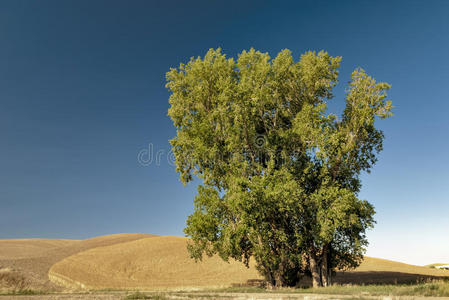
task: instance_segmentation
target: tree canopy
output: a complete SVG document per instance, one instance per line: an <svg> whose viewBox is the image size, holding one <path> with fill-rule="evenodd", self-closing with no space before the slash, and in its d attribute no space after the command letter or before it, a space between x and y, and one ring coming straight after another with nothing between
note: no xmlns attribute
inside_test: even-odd
<svg viewBox="0 0 449 300"><path fill-rule="evenodd" d="M295 286L303 275L312 276L314 286L330 285L333 271L355 267L361 262L367 242L366 230L374 225L374 208L370 203L357 197L361 187L360 173L369 171L376 161L376 155L382 150L383 132L374 126L376 120L391 116L392 103L386 100L386 91L391 87L386 83L378 83L361 69L355 70L346 92L346 106L341 117L328 112L327 103L333 96L332 90L337 83L341 57L332 57L326 52L306 52L296 62L289 50L283 50L272 60L267 53L251 50L240 53L237 59L227 58L220 49L210 49L203 58L194 58L167 73L167 88L171 91L169 114L177 130L176 137L170 141L176 158L177 169L184 184L197 177L202 180L194 201L195 211L188 217L185 233L192 238L188 248L193 258L217 254L225 260L236 259L248 265L250 259L255 259L257 268L270 284L277 286Z"/></svg>

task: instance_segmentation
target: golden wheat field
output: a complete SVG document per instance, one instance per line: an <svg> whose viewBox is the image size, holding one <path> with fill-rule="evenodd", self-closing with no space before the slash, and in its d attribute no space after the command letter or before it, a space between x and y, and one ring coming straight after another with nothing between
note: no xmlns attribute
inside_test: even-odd
<svg viewBox="0 0 449 300"><path fill-rule="evenodd" d="M365 257L364 260L360 266L354 270L349 272L338 272L334 282L342 284L390 284L413 283L435 279L442 279L449 278L449 271L434 269L426 267L407 264L379 258Z"/></svg>
<svg viewBox="0 0 449 300"><path fill-rule="evenodd" d="M443 270L420 266L411 265L384 259L365 257L364 262L354 271L359 272L389 272L387 271L395 272L399 272L411 274L417 274L435 276L449 276L449 272L447 270Z"/></svg>
<svg viewBox="0 0 449 300"><path fill-rule="evenodd" d="M202 262L196 263L190 258L186 248L187 238L151 235L147 234L116 234L79 241L38 239L10 240L0 240L0 290L17 289L70 290L81 289L179 289L209 287L221 287L233 285L244 285L248 280L261 279L252 263L248 269L242 263L233 261L227 263L216 257L205 257ZM410 265L382 259L366 257L360 267L350 272L339 272L335 278L335 283L396 283L415 282L419 280L449 277L448 271ZM304 279L303 284L307 286L308 280Z"/></svg>
<svg viewBox="0 0 449 300"><path fill-rule="evenodd" d="M153 236L148 234L114 234L112 235L102 236L84 240L33 239L22 239L0 240L0 290L23 289L52 290L57 290L62 288L62 287L49 281L48 272L52 265L65 258L80 252L93 248L111 245Z"/></svg>
<svg viewBox="0 0 449 300"><path fill-rule="evenodd" d="M46 239L13 239L11 240L4 240L0 242L1 247L0 250L0 260L5 259L11 259L9 258L17 259L34 257L43 255L50 250L64 247L73 246L81 242L77 240L68 240Z"/></svg>
<svg viewBox="0 0 449 300"><path fill-rule="evenodd" d="M202 262L198 263L190 259L186 248L187 238L163 236L143 239L109 246L96 248L73 255L55 264L50 270L49 275L51 280L62 283L69 286L73 285L96 289L111 288L124 288L128 289L149 288L184 288L208 286L228 286L232 284L243 284L250 279L261 279L254 267L246 268L242 263L234 261L227 263L216 256L203 258Z"/></svg>

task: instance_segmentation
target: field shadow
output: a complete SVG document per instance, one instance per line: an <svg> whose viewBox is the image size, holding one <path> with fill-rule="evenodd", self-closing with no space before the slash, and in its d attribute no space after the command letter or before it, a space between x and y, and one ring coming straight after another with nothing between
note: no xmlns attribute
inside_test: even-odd
<svg viewBox="0 0 449 300"><path fill-rule="evenodd" d="M375 285L398 284L402 284L409 285L437 280L449 280L449 277L445 276L438 276L418 274L383 271L366 271L364 272L337 272L337 275L333 277L333 283L340 285L354 284L355 285ZM235 284L232 286L261 287L265 286L265 281L258 279L250 279L244 284ZM308 277L304 277L299 283L300 288L305 288L312 287L312 280Z"/></svg>
<svg viewBox="0 0 449 300"><path fill-rule="evenodd" d="M383 271L367 271L363 272L338 272L333 281L338 284L413 284L431 281L434 280L446 280L449 278L446 276L439 276L419 274L397 272Z"/></svg>

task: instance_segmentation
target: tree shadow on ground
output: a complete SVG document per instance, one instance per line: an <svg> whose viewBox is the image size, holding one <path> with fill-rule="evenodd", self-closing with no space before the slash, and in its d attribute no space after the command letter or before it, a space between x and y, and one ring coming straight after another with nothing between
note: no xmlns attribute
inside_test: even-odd
<svg viewBox="0 0 449 300"><path fill-rule="evenodd" d="M428 282L434 280L443 280L449 278L445 276L438 276L418 274L396 272L382 271L367 271L365 272L338 272L333 281L338 284L415 284L424 282Z"/></svg>
<svg viewBox="0 0 449 300"><path fill-rule="evenodd" d="M375 285L398 284L405 284L410 285L419 283L423 283L435 280L449 280L449 277L445 276L437 276L418 274L384 271L368 271L364 272L337 272L337 275L333 277L333 284L344 285L350 284L357 285ZM232 286L244 286L261 287L265 285L265 281L258 279L249 279L245 285L237 284ZM308 277L304 277L298 285L302 288L312 287L312 280Z"/></svg>
<svg viewBox="0 0 449 300"><path fill-rule="evenodd" d="M449 277L418 274L386 271L367 271L363 272L337 272L337 275L332 278L333 284L344 285L348 284L361 285L375 285L398 284L410 284L408 285L438 280L448 280ZM306 277L301 280L299 285L302 287L311 287L312 283L311 278Z"/></svg>

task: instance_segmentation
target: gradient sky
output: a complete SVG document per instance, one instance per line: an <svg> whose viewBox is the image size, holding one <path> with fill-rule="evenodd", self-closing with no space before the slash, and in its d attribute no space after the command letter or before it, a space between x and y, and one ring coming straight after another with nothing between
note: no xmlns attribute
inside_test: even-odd
<svg viewBox="0 0 449 300"><path fill-rule="evenodd" d="M353 69L360 66L379 81L385 81L393 85L389 95L395 106L395 117L378 123L386 135L384 150L371 174L363 175L363 187L360 197L369 200L376 208L377 225L368 235L370 242L367 255L417 264L449 261L449 37L449 1L296 1L292 2L234 1L21 1L0 1L0 238L26 238L35 237L83 239L94 236L122 232L141 232L165 235L182 235L186 217L193 209L192 201L196 191L196 184L182 185L170 159L168 141L176 131L167 115L169 93L165 88L165 72L194 56L204 55L209 48L222 47L227 56L234 56L242 50L252 47L275 56L283 48L291 49L295 57L308 50L325 50L334 56L342 56L340 84L329 108L337 112L342 110L346 84ZM153 162L145 167L138 163L138 152L153 148Z"/></svg>

